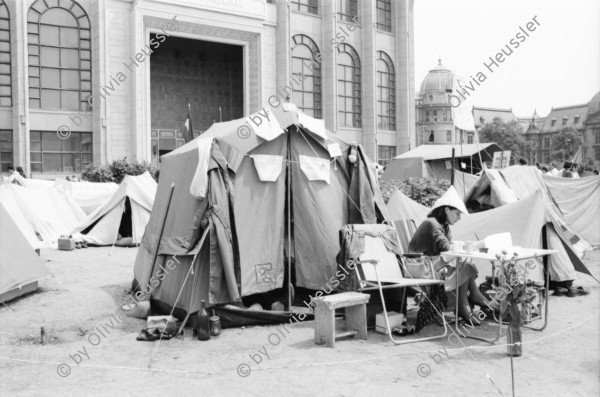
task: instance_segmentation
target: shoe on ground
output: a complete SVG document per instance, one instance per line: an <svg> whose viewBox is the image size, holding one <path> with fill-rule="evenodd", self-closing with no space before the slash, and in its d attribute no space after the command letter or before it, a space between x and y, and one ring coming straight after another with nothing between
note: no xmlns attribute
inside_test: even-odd
<svg viewBox="0 0 600 397"><path fill-rule="evenodd" d="M554 291L553 296L563 296L567 295L569 290L566 288L561 287L557 287L555 290L555 293Z"/></svg>
<svg viewBox="0 0 600 397"><path fill-rule="evenodd" d="M570 297L574 297L580 295L588 295L589 293L589 291L584 290L583 287L579 286L580 287L572 287L568 289L567 296Z"/></svg>

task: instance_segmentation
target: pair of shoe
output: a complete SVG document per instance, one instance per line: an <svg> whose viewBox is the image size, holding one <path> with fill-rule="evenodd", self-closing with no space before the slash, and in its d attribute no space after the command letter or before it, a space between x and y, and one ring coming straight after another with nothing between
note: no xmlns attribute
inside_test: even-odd
<svg viewBox="0 0 600 397"><path fill-rule="evenodd" d="M588 295L589 293L588 291L584 290L582 286L576 287L572 287L572 286L568 288L561 287L557 287L554 293L553 292L553 296L562 296L575 297L578 295Z"/></svg>
<svg viewBox="0 0 600 397"><path fill-rule="evenodd" d="M567 292L567 296L570 297L574 297L578 295L587 295L590 293L582 288L584 287L578 286L580 287L574 287L568 288Z"/></svg>
<svg viewBox="0 0 600 397"><path fill-rule="evenodd" d="M459 310L458 315L459 313L459 317L467 323L469 323L473 326L480 326L482 321L475 313L475 312L471 310L468 314L463 313Z"/></svg>

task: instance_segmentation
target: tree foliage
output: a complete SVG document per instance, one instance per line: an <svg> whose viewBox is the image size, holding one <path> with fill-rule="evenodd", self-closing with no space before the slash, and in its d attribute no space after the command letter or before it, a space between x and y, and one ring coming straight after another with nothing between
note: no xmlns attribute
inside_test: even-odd
<svg viewBox="0 0 600 397"><path fill-rule="evenodd" d="M147 171L148 171L153 178L158 181L159 172L157 168L145 161L140 162L135 160L133 161L128 161L126 157L125 158L117 160L103 166L101 166L94 164L89 164L82 172L82 180L93 182L113 182L120 183L126 175L140 175Z"/></svg>
<svg viewBox="0 0 600 397"><path fill-rule="evenodd" d="M411 178L413 177L397 180L380 182L380 187L385 203L397 188L398 189L413 200L425 206L430 207L434 204L437 199L447 191L450 185L450 181L445 179L421 178Z"/></svg>
<svg viewBox="0 0 600 397"><path fill-rule="evenodd" d="M479 138L481 143L495 143L504 150L511 150L513 158L517 158L526 157L526 153L530 148L530 144L525 138L523 134L523 129L519 122L515 120L505 123L501 118L497 117L490 123L486 123L479 131Z"/></svg>
<svg viewBox="0 0 600 397"><path fill-rule="evenodd" d="M551 152L551 158L556 161L559 162L569 161L581 146L582 140L580 133L571 127L566 127L560 132L552 137Z"/></svg>

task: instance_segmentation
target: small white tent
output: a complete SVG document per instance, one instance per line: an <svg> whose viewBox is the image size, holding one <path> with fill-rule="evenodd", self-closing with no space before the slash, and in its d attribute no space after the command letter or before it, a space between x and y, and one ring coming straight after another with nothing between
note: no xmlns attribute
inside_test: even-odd
<svg viewBox="0 0 600 397"><path fill-rule="evenodd" d="M73 228L85 219L85 214L68 193L61 186L57 186L52 182L37 182L31 183L31 179L22 186L12 183L0 185L0 201L5 207L14 221L30 243L35 249L40 246L32 235L38 235L44 247L56 248L58 238L62 235L69 234Z"/></svg>
<svg viewBox="0 0 600 397"><path fill-rule="evenodd" d="M115 192L107 201L88 216L73 232L76 238L81 238L88 243L98 245L112 245L119 239L119 235L123 238L132 236L132 245L140 243L150 216L157 188L157 184L147 171L143 174L138 176L126 176Z"/></svg>
<svg viewBox="0 0 600 397"><path fill-rule="evenodd" d="M0 302L4 302L36 290L38 280L51 274L42 260L37 256L27 240L4 207L0 203Z"/></svg>

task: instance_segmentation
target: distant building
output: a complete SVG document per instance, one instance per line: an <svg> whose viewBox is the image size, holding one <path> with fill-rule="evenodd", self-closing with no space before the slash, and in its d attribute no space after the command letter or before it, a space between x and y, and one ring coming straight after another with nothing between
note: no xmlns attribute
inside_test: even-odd
<svg viewBox="0 0 600 397"><path fill-rule="evenodd" d="M532 144L532 149L526 156L531 163L549 163L552 159L551 154L557 150L554 138L564 130L571 129L580 134L582 138L581 146L583 163L587 164L590 160L600 161L600 91L592 99L589 103L569 106L552 108L549 114L543 118L539 118L535 112L523 134ZM568 153L566 160L570 160L576 153Z"/></svg>
<svg viewBox="0 0 600 397"><path fill-rule="evenodd" d="M487 123L492 123L495 118L500 118L504 123L508 123L512 121L519 121L519 120L512 111L512 109L504 109L484 107L473 106L473 116L475 124L477 131Z"/></svg>
<svg viewBox="0 0 600 397"><path fill-rule="evenodd" d="M597 92L588 104L587 114L587 118L585 122L585 127L584 134L585 138L584 145L584 161L594 160L600 163L600 92Z"/></svg>
<svg viewBox="0 0 600 397"><path fill-rule="evenodd" d="M90 163L103 164L121 158L145 160L158 166L160 156L184 144L183 127L187 117L189 102L193 129L196 134L208 129L212 123L244 117L269 103L275 107L290 99L307 114L324 120L327 128L344 140L363 144L368 155L384 163L397 154L408 150L414 139L413 0L95 0L0 0L0 164L3 172L11 164L22 166L28 174L46 177L77 173Z"/></svg>
<svg viewBox="0 0 600 397"><path fill-rule="evenodd" d="M565 129L573 129L583 137L582 150L583 164L593 160L600 161L600 92L587 104L553 108L547 116L541 118L535 110L531 117L517 117L511 109L507 109L473 106L472 110L475 130L479 131L486 123L492 123L494 119L499 118L505 123L516 121L520 124L525 138L531 142L531 150L524 154L530 164L550 162L552 153L556 151L555 137ZM421 83L420 91L416 93L416 146L427 144L446 144L475 143L475 131L463 131L453 126L451 98L453 86L453 72L439 61L437 66L430 70ZM568 153L569 160L576 154Z"/></svg>

